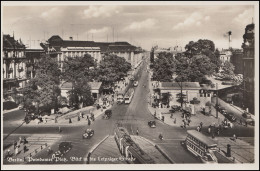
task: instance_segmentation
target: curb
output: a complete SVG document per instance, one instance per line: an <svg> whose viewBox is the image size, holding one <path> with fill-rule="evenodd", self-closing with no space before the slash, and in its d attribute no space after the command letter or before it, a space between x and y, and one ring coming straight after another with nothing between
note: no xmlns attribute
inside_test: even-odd
<svg viewBox="0 0 260 171"><path fill-rule="evenodd" d="M18 106L17 108L12 109L4 111L3 110L3 114L5 114L15 111L19 110Z"/></svg>
<svg viewBox="0 0 260 171"><path fill-rule="evenodd" d="M87 155L87 159L86 164L90 164L89 161L90 163L89 159L94 150L102 143L111 135L108 135L97 144L92 147L89 151Z"/></svg>
<svg viewBox="0 0 260 171"><path fill-rule="evenodd" d="M146 141L151 144L165 157L170 163L174 164L175 162L170 158L166 152L163 152L165 151L160 148L162 147L160 147L156 144L149 140L141 136L139 136L140 138Z"/></svg>

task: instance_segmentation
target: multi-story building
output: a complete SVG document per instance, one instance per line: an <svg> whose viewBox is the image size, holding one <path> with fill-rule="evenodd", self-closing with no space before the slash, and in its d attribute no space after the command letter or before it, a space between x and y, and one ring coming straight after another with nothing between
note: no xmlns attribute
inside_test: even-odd
<svg viewBox="0 0 260 171"><path fill-rule="evenodd" d="M12 90L13 88L17 88L18 90L24 87L26 79L27 79L26 74L26 65L25 61L26 61L25 51L26 47L25 46L22 42L21 40L15 40L14 35L13 37L9 35L3 35L3 49L2 53L3 63L3 87L4 97L8 96L12 94Z"/></svg>
<svg viewBox="0 0 260 171"><path fill-rule="evenodd" d="M227 61L230 62L230 59L232 55L232 53L230 49L222 49L222 51L220 53L220 59L222 62L223 63Z"/></svg>
<svg viewBox="0 0 260 171"><path fill-rule="evenodd" d="M79 57L84 55L88 53L89 54L99 63L102 58L102 56L106 54L106 53L113 54L117 55L117 56L125 58L132 66L134 68L142 59L142 49L134 46L130 44L127 42L105 42L83 41L76 41L71 38L70 40L63 40L60 36L56 35L50 38L46 43L42 43L41 45L45 50L48 53L52 56L57 58L58 63L59 61L60 68L62 68L64 59L69 56L74 57L79 56Z"/></svg>
<svg viewBox="0 0 260 171"><path fill-rule="evenodd" d="M42 57L46 57L43 55L45 55L45 51L42 49L37 49L29 48L31 49L26 49L25 52L27 61L26 59L26 69L27 73L26 71L27 77L28 79L33 78L34 78L36 74L35 67L36 62L40 60Z"/></svg>
<svg viewBox="0 0 260 171"><path fill-rule="evenodd" d="M174 59L176 55L176 54L184 52L182 51L182 47L180 46L175 45L177 46L166 48L159 48L158 46L154 47L154 56L155 60L157 57L158 59L159 53L164 52L173 54Z"/></svg>
<svg viewBox="0 0 260 171"><path fill-rule="evenodd" d="M41 46L45 49L46 53L50 54L50 56L56 57L59 65L62 70L63 66L63 62L66 58L67 57L80 57L85 55L86 54L90 54L98 63L101 59L101 56L100 49L94 41L76 41L72 39L72 37L68 40L63 40L60 36L56 35L54 35L45 43L41 43Z"/></svg>
<svg viewBox="0 0 260 171"><path fill-rule="evenodd" d="M241 49L233 49L232 51L232 55L230 59L230 61L234 66L235 67L234 72L236 74L243 74L243 50Z"/></svg>
<svg viewBox="0 0 260 171"><path fill-rule="evenodd" d="M243 79L244 77L243 84L243 97L244 107L249 109L249 112L254 113L255 102L254 99L254 87L255 65L254 57L255 59L255 51L254 53L255 47L255 43L254 24L248 24L245 29L245 33L243 36L244 41L242 45L244 57L243 58Z"/></svg>

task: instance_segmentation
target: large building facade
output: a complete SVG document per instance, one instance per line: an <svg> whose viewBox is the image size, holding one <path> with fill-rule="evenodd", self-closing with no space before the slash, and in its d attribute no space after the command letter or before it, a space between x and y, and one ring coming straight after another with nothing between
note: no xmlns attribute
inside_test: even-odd
<svg viewBox="0 0 260 171"><path fill-rule="evenodd" d="M26 48L22 41L15 40L14 35L13 37L9 35L3 35L3 49L2 53L3 63L3 87L4 97L11 95L13 92L13 88L17 89L18 90L24 87L25 85L25 81L27 80L26 73L26 61L25 50Z"/></svg>
<svg viewBox="0 0 260 171"><path fill-rule="evenodd" d="M248 24L245 29L245 33L243 36L244 41L242 45L244 57L243 58L243 79L244 77L243 86L243 95L244 107L249 109L249 113L250 112L254 114L255 111L254 110L255 105L254 96L255 93L254 88L255 67L255 51L254 53L255 47L255 40L254 35L255 37L254 30L254 24Z"/></svg>
<svg viewBox="0 0 260 171"><path fill-rule="evenodd" d="M73 40L72 38L69 40L63 40L60 36L56 35L53 35L46 43L42 43L41 46L45 49L46 53L50 54L51 56L56 57L60 67L62 70L63 64L63 62L68 56L73 57L80 57L86 55L84 54L89 54L99 63L104 55L108 53L109 54L114 54L120 57L121 57L125 58L127 62L131 63L133 69L140 61L141 61L143 56L142 57L143 52L141 49L136 47L132 45L127 42L101 42L87 41L83 41Z"/></svg>
<svg viewBox="0 0 260 171"><path fill-rule="evenodd" d="M63 68L63 64L64 60L68 57L81 57L85 55L86 54L90 54L98 63L101 59L101 55L100 48L92 41L76 41L71 38L70 40L63 40L60 36L56 35L54 35L45 43L41 43L41 45L46 52L46 53L52 55L50 56L56 57L60 68L61 69Z"/></svg>

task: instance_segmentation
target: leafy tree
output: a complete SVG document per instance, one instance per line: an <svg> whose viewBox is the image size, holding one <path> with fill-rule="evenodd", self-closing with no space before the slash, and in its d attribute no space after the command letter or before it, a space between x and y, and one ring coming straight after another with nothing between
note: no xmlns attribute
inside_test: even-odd
<svg viewBox="0 0 260 171"><path fill-rule="evenodd" d="M153 79L157 81L162 81L166 82L167 81L171 81L172 79L173 74L175 69L175 61L172 53L161 52L155 60L153 68Z"/></svg>
<svg viewBox="0 0 260 171"><path fill-rule="evenodd" d="M74 85L73 89L68 92L69 94L69 101L71 105L77 108L82 104L83 107L93 105L94 103L93 97L92 97L91 93L91 89L89 85L88 84L88 79L86 78L82 78L84 79L77 80Z"/></svg>
<svg viewBox="0 0 260 171"><path fill-rule="evenodd" d="M75 82L75 81L80 79L83 77L88 78L86 79L91 80L95 79L96 75L95 68L96 70L97 65L96 61L94 59L91 55L87 54L83 55L85 56L79 57L66 57L65 62L64 60L63 66L62 79L67 82Z"/></svg>
<svg viewBox="0 0 260 171"><path fill-rule="evenodd" d="M67 57L65 61L64 62L64 70L62 74L62 77L65 82L71 82L72 84L72 90L69 91L69 103L74 106L78 108L81 103L84 106L92 105L94 103L93 100L88 82L95 80L97 76L96 69L97 71L97 64L93 57L91 55L87 54L82 57Z"/></svg>
<svg viewBox="0 0 260 171"><path fill-rule="evenodd" d="M177 81L181 81L200 82L200 83L207 82L206 75L211 75L216 71L217 71L221 64L221 62L219 58L219 52L217 49L215 52L215 47L214 43L210 40L204 39L206 40L199 39L197 42L191 41L185 47L186 51L184 53L176 55L176 72L177 76L175 80Z"/></svg>
<svg viewBox="0 0 260 171"><path fill-rule="evenodd" d="M57 98L60 94L60 90L59 86L60 82L60 75L61 73L58 67L58 65L55 59L50 57L51 56L46 55L46 56L42 58L37 62L35 67L36 69L36 76L28 82L24 90L25 99L25 103L29 105L31 105L33 102L37 104L37 114L39 111L39 107L49 110L52 108L57 109Z"/></svg>
<svg viewBox="0 0 260 171"><path fill-rule="evenodd" d="M223 64L222 69L223 69L222 73L223 77L223 79L227 79L229 80L233 79L234 75L234 71L235 67L234 66L231 62L227 61L226 60Z"/></svg>
<svg viewBox="0 0 260 171"><path fill-rule="evenodd" d="M98 75L97 79L102 82L103 86L107 88L113 87L114 86L114 82L118 81L127 76L127 72L131 69L131 64L124 59L124 58L116 56L117 55L107 54L106 54L100 62L100 64L98 70Z"/></svg>
<svg viewBox="0 0 260 171"><path fill-rule="evenodd" d="M206 79L206 75L210 75L213 74L214 70L214 69L210 60L207 56L203 55L197 55L191 59L184 57L179 60L177 60L176 65L176 71L177 77L174 79L178 82L182 81L183 82L201 82Z"/></svg>
<svg viewBox="0 0 260 171"><path fill-rule="evenodd" d="M155 48L153 46L150 53L150 62L153 63L154 61L154 52Z"/></svg>
<svg viewBox="0 0 260 171"><path fill-rule="evenodd" d="M203 39L205 40L199 39L197 42L191 41L185 46L186 51L185 53L188 58L192 58L195 55L203 54L203 52L208 50L212 52L216 51L215 50L215 46L214 44L211 40Z"/></svg>

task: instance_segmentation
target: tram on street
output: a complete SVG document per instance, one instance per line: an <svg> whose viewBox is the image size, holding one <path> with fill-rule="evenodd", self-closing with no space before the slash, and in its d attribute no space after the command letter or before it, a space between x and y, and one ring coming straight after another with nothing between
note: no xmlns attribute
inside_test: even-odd
<svg viewBox="0 0 260 171"><path fill-rule="evenodd" d="M127 92L124 97L124 100L125 104L130 104L132 99L134 95L134 89L132 88L130 88Z"/></svg>
<svg viewBox="0 0 260 171"><path fill-rule="evenodd" d="M182 143L187 149L189 151L195 155L196 156L200 158L203 163L218 163L218 161L214 153L214 151L217 151L217 143L213 140L199 132L195 130L188 130L187 132L188 134L186 138Z"/></svg>
<svg viewBox="0 0 260 171"><path fill-rule="evenodd" d="M152 158L139 147L131 138L126 129L127 128L121 127L117 127L115 131L115 139L118 146L121 154L126 157L132 159L133 163L138 164L154 164L155 162Z"/></svg>

